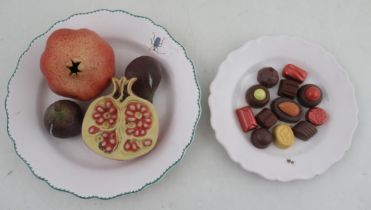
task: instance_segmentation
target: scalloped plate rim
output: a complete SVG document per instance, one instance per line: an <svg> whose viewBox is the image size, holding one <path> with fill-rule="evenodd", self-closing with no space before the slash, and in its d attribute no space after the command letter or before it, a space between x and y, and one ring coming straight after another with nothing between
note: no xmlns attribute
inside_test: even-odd
<svg viewBox="0 0 371 210"><path fill-rule="evenodd" d="M273 181L287 182L291 181L300 180L308 180L320 175L327 171L330 168L341 160L349 149L353 140L354 134L358 126L359 122L359 109L358 104L356 98L355 89L346 70L342 67L333 54L332 54L320 45L309 41L302 38L293 36L285 35L266 35L248 41L238 48L228 53L225 59L221 63L218 68L217 74L212 81L209 87L210 93L208 99L208 103L210 110L210 123L213 130L214 130L217 141L221 144L230 158L242 168L247 171L262 177L268 180ZM305 43L314 47L325 53L325 55L329 57L339 69L344 76L349 86L350 86L353 100L351 101L355 109L355 122L351 130L352 138L348 140L347 145L345 143L340 156L336 157L334 161L328 164L328 166L319 171L317 171L311 174L299 177L291 178L293 177L287 178L277 177L270 175L265 174L261 172L252 170L240 160L234 156L233 152L227 149L217 130L216 122L214 117L216 106L214 102L214 98L213 91L215 88L217 82L220 78L222 66L236 53L237 54L244 49L251 45L255 43L264 41L264 39L289 39Z"/></svg>

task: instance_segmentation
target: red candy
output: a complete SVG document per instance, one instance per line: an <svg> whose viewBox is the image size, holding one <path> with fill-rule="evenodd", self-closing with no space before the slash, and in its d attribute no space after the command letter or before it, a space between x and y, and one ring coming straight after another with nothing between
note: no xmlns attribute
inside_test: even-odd
<svg viewBox="0 0 371 210"><path fill-rule="evenodd" d="M326 111L321 108L317 107L315 107L310 109L309 109L306 114L306 119L311 123L316 126L318 126L324 124L327 120L328 119Z"/></svg>
<svg viewBox="0 0 371 210"><path fill-rule="evenodd" d="M236 113L238 117L241 127L244 132L247 132L256 128L257 128L257 123L251 108L250 106L246 106L236 110Z"/></svg>
<svg viewBox="0 0 371 210"><path fill-rule="evenodd" d="M290 78L297 81L301 83L305 80L307 76L307 72L304 70L292 64L288 64L284 67L283 72L283 76L287 78Z"/></svg>
<svg viewBox="0 0 371 210"><path fill-rule="evenodd" d="M310 101L315 101L319 100L321 96L321 92L319 88L314 86L312 86L306 89L304 94L306 99Z"/></svg>

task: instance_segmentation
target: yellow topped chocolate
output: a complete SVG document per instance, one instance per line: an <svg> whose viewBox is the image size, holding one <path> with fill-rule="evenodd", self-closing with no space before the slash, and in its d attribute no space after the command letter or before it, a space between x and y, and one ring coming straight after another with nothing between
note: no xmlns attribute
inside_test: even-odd
<svg viewBox="0 0 371 210"><path fill-rule="evenodd" d="M123 76L121 79L113 78L114 91L110 95L101 97L91 103L84 117L82 128L82 136L85 143L89 148L98 154L108 158L119 160L130 160L141 156L147 153L153 149L157 142L159 130L159 124L157 114L153 105L148 101L135 95L132 90L132 86L136 80L135 78L128 80Z"/></svg>
<svg viewBox="0 0 371 210"><path fill-rule="evenodd" d="M285 149L291 146L295 143L295 138L292 129L287 125L283 124L279 124L273 129L274 137L274 142L278 148Z"/></svg>
<svg viewBox="0 0 371 210"><path fill-rule="evenodd" d="M258 100L260 101L266 99L266 92L262 89L256 89L254 92L254 97Z"/></svg>

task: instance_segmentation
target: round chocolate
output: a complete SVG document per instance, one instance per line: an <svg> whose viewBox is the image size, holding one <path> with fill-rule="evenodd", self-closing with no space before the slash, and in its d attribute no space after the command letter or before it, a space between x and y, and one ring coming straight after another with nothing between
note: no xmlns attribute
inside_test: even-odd
<svg viewBox="0 0 371 210"><path fill-rule="evenodd" d="M263 149L267 147L272 143L274 138L273 137L272 133L267 129L263 128L259 128L254 131L253 132L251 136L251 142L256 148Z"/></svg>
<svg viewBox="0 0 371 210"><path fill-rule="evenodd" d="M313 107L318 105L322 100L322 93L321 89L317 86L313 84L309 84L302 86L299 90L297 95L299 103L304 106L307 107Z"/></svg>
<svg viewBox="0 0 371 210"><path fill-rule="evenodd" d="M296 102L295 101L288 98L283 97L279 97L272 101L271 105L271 109L274 114L282 121L290 123L293 123L299 121L302 117L303 111L301 106Z"/></svg>
<svg viewBox="0 0 371 210"><path fill-rule="evenodd" d="M246 100L249 105L255 108L259 108L264 106L269 102L270 96L269 92L267 88L261 85L254 85L247 90L246 95Z"/></svg>
<svg viewBox="0 0 371 210"><path fill-rule="evenodd" d="M258 74L257 79L260 84L268 88L270 88L274 86L278 83L279 79L279 77L278 73L274 68L270 67L265 67L258 71Z"/></svg>
<svg viewBox="0 0 371 210"><path fill-rule="evenodd" d="M307 121L311 123L316 126L319 126L325 123L326 123L328 117L326 111L321 108L317 107L316 107L309 109L306 114L306 117Z"/></svg>

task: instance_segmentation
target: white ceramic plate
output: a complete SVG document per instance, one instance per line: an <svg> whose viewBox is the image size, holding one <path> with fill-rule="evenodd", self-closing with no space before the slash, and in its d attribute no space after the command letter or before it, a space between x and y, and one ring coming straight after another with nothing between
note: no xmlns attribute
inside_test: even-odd
<svg viewBox="0 0 371 210"><path fill-rule="evenodd" d="M319 46L298 38L283 36L267 36L248 42L240 48L230 53L220 66L217 75L210 87L209 103L211 114L211 124L216 134L217 139L224 147L232 160L240 164L245 170L256 173L270 180L288 181L299 179L309 179L324 172L342 157L351 144L353 134L356 128L358 111L353 87L346 73L332 55ZM318 133L306 143L298 139L290 149L282 150L272 144L267 149L261 150L255 148L249 141L251 132L247 134L242 132L235 113L235 109L248 105L245 101L245 91L251 86L258 83L256 79L258 70L266 66L271 66L278 70L281 76L283 66L289 63L295 64L307 70L309 75L305 82L319 85L324 93L323 101L319 106L325 109L329 115L329 121L324 125L318 127ZM275 99L278 85L274 88L270 89L271 99ZM260 110L254 110L256 114Z"/></svg>
<svg viewBox="0 0 371 210"><path fill-rule="evenodd" d="M200 104L200 90L196 77L194 66L187 56L184 48L163 28L147 18L130 14L124 11L97 10L92 12L77 14L56 23L47 31L34 39L19 59L16 70L9 82L6 104L8 119L8 133L14 143L17 154L25 161L34 174L54 188L72 193L83 198L109 198L138 191L157 181L173 166L181 159L192 140L201 111ZM80 136L72 139L59 139L51 137L43 126L43 114L48 105L61 98L50 91L39 67L40 56L44 49L47 37L55 30L60 28L88 28L95 31L110 43L115 52L117 76L122 76L128 63L138 56L149 55L158 59L165 68L160 85L155 95L154 102L160 121L160 131L158 145L148 155L132 161L118 161L107 159L95 154L85 146ZM153 50L153 37L158 37L163 41L163 45ZM107 87L107 92L112 91Z"/></svg>

